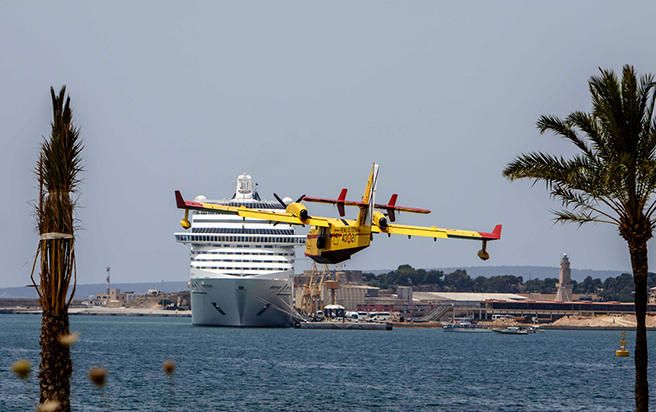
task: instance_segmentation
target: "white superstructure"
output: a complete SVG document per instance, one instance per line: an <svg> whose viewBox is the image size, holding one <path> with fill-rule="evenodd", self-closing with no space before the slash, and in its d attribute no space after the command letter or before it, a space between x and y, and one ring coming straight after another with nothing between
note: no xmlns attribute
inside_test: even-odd
<svg viewBox="0 0 656 412"><path fill-rule="evenodd" d="M305 245L305 235L296 235L293 226L285 224L273 224L265 221L243 218L236 215L216 212L192 211L190 220L192 226L188 231L175 233L176 241L190 246L190 270L192 323L200 325L241 326L288 326L291 322L291 277L294 271L295 247ZM196 199L204 202L269 210L284 210L284 206L277 201L264 201L260 199L250 175L244 173L238 177L236 190L232 199L213 201L199 195Z"/></svg>

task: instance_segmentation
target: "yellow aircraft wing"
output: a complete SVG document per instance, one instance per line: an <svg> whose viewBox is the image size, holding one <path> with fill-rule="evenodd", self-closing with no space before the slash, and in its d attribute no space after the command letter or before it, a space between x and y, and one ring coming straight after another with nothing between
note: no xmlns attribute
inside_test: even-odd
<svg viewBox="0 0 656 412"><path fill-rule="evenodd" d="M372 227L372 232L377 233L388 233L386 234L428 237L436 239L439 238L454 238L480 240L500 240L502 227L501 225L497 225L491 233L465 230L438 228L440 227L430 227L414 226L394 224L388 224L384 227L379 226L375 221Z"/></svg>
<svg viewBox="0 0 656 412"><path fill-rule="evenodd" d="M320 227L330 227L329 218L309 216L305 220L293 214L288 212L279 212L267 211L256 209L251 209L244 206L235 207L235 206L220 205L211 203L185 200L179 191L175 191L177 208L188 210L199 210L223 212L238 215L242 217L297 225L308 225Z"/></svg>
<svg viewBox="0 0 656 412"><path fill-rule="evenodd" d="M251 209L241 206L236 212L239 216L249 218L278 222L297 225L308 225L320 227L329 227L330 225L327 218L311 216L304 220L302 220L298 217L290 213L286 212L279 213L279 212L264 211L256 209Z"/></svg>

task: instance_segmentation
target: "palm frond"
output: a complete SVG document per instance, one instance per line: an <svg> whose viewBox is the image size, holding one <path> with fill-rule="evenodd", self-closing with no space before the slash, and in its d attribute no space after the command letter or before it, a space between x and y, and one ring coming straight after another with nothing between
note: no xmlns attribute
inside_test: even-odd
<svg viewBox="0 0 656 412"><path fill-rule="evenodd" d="M593 153L584 140L579 137L574 129L566 122L555 116L551 115L552 116L542 115L537 122L537 127L540 131L541 135L548 131L551 131L569 140L585 153L593 157Z"/></svg>
<svg viewBox="0 0 656 412"><path fill-rule="evenodd" d="M587 192L574 190L561 185L555 185L551 192L552 197L559 199L566 210L570 210L574 213L589 213L604 217L606 222L618 225L620 222L617 217L611 213L617 214L618 212L614 205L606 203L603 199L597 198ZM611 210L604 210L604 205L610 209Z"/></svg>
<svg viewBox="0 0 656 412"><path fill-rule="evenodd" d="M603 129L596 118L590 114L580 111L576 111L567 116L566 121L570 128L577 128L584 132L592 143L592 149L596 152L591 154L591 151L585 152L593 157L598 155L605 159L610 159L611 154L608 150L608 146L607 137L604 133Z"/></svg>
<svg viewBox="0 0 656 412"><path fill-rule="evenodd" d="M503 170L503 175L512 180L527 178L537 181L545 181L549 187L555 183L564 181L565 175L564 171L568 169L567 160L561 157L543 153L535 152L520 155Z"/></svg>
<svg viewBox="0 0 656 412"><path fill-rule="evenodd" d="M594 222L599 223L603 222L606 223L611 223L607 222L590 212L575 212L565 209L562 210L552 211L555 216L554 221L558 223L569 223L571 222L576 223L580 226L586 223Z"/></svg>

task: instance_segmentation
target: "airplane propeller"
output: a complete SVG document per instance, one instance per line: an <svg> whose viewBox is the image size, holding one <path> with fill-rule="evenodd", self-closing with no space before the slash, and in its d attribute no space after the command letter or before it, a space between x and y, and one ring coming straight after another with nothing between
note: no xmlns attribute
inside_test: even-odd
<svg viewBox="0 0 656 412"><path fill-rule="evenodd" d="M285 208L289 205L282 200L276 193L273 193L274 196L279 203ZM302 201L305 196L305 195L306 194L302 195L293 203L298 203L298 202Z"/></svg>
<svg viewBox="0 0 656 412"><path fill-rule="evenodd" d="M275 198L281 205L284 209L287 209L287 206L292 203L297 203L301 201L302 201L305 196L305 194L301 195L295 202L287 203L284 202L282 198L280 198L280 196L275 193L272 194ZM276 226L279 222L274 222L272 226ZM305 218L302 219L307 219L307 214Z"/></svg>

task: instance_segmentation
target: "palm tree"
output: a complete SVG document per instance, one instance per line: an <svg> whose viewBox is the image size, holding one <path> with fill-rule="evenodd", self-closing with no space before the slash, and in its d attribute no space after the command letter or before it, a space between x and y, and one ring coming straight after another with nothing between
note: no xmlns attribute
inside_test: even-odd
<svg viewBox="0 0 656 412"><path fill-rule="evenodd" d="M78 129L73 125L70 104L70 97L65 98L65 85L58 94L51 87L51 95L53 110L53 117L50 136L43 141L38 161L35 170L39 183L39 192L36 208L37 225L40 236L31 277L38 294L42 312L41 331L40 335L41 357L39 377L40 381L40 403L53 402L59 406L59 410L70 411L70 380L72 368L69 346L70 338L68 312L68 307L74 295L76 282L75 255L74 251L75 231L73 215L75 203L72 198L79 184L78 175L81 170L80 155L82 149ZM33 277L38 262L40 280L38 285ZM68 290L72 282L72 290Z"/></svg>
<svg viewBox="0 0 656 412"><path fill-rule="evenodd" d="M648 383L647 376L648 354L645 320L647 305L647 277L648 265L647 242L652 236L656 221L656 202L653 195L656 188L656 120L654 116L654 105L656 98L656 86L653 75L644 75L638 79L633 66L625 65L620 82L613 71L600 69L600 75L589 79L589 88L592 98L592 111L588 113L577 111L562 119L555 116L541 116L536 124L542 134L549 131L568 140L577 147L577 154L567 157L536 152L521 155L508 165L502 173L511 180L526 179L544 182L553 197L562 201L562 210L554 212L556 221L582 224L592 222L608 223L616 226L621 237L627 242L631 260L635 290L634 299L637 322L635 352L635 398L637 411L648 411Z"/></svg>

